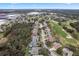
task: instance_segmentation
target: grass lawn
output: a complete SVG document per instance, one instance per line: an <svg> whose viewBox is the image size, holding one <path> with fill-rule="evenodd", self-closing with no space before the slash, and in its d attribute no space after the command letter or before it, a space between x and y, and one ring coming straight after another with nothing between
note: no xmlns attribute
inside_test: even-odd
<svg viewBox="0 0 79 59"><path fill-rule="evenodd" d="M54 22L50 21L49 24L50 26L52 31L57 34L60 38L61 43L64 45L69 44L75 46L77 45L77 40L75 39L68 39L66 38L67 34L68 33L64 32L61 26Z"/></svg>
<svg viewBox="0 0 79 59"><path fill-rule="evenodd" d="M61 28L57 23L51 22L50 23L50 24L53 29L52 30L59 35L65 38L66 38L67 34L68 33L66 33L62 30L62 26Z"/></svg>

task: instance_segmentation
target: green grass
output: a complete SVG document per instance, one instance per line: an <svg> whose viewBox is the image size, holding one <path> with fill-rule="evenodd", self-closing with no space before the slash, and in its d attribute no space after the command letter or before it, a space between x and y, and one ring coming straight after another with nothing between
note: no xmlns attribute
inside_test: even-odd
<svg viewBox="0 0 79 59"><path fill-rule="evenodd" d="M61 41L59 42L61 42L63 46L68 45L77 46L77 41L74 39L70 39L64 38L61 40L60 38Z"/></svg>
<svg viewBox="0 0 79 59"><path fill-rule="evenodd" d="M29 50L28 46L25 50L25 56L28 56L29 54Z"/></svg>
<svg viewBox="0 0 79 59"><path fill-rule="evenodd" d="M57 23L51 22L50 23L53 28L53 31L59 35L65 38L66 38L67 34L68 33L66 33L62 30L62 26L61 28Z"/></svg>
<svg viewBox="0 0 79 59"><path fill-rule="evenodd" d="M51 21L50 20L49 24L51 28L52 32L53 32L62 37L62 39L60 39L60 40L63 46L64 45L68 44L71 45L76 46L77 45L77 41L74 39L68 39L66 38L67 34L68 33L64 32L62 27L56 23Z"/></svg>

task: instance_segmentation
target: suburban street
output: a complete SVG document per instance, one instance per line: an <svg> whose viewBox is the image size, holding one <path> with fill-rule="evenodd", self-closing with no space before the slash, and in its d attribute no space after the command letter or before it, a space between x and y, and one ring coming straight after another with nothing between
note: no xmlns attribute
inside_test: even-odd
<svg viewBox="0 0 79 59"><path fill-rule="evenodd" d="M58 54L54 51L53 50L50 50L50 48L49 47L47 47L47 45L46 45L46 40L52 41L51 40L54 40L52 39L52 36L50 31L50 28L47 26L47 23L45 22L43 24L42 23L40 23L37 21L35 22L34 26L33 26L32 35L31 35L32 40L31 43L29 44L29 46L31 49L29 51L31 55L39 55L38 51L39 52L39 50L41 47L38 47L38 44L37 43L39 43L41 41L43 44L42 44L43 48L46 48L51 53L49 55L51 55L51 56L58 56ZM41 36L38 35L38 29L40 29L41 32L40 33ZM45 29L42 28L45 27ZM39 39L39 37L42 37ZM39 40L41 40L39 41ZM44 25L43 25L44 24Z"/></svg>
<svg viewBox="0 0 79 59"><path fill-rule="evenodd" d="M48 38L46 37L47 35L51 36L51 38L48 40L54 40L52 38L50 30L48 26L44 26L47 27L45 29L44 31L42 28L41 31L41 36L42 38L41 39L43 43L43 46L50 51L50 54L52 56L57 56L58 55L55 51L51 50L50 49L50 47L49 49L45 43L45 40ZM46 33L47 32L45 35L45 31L46 30L47 30ZM46 22L45 24L47 25ZM43 25L42 26L43 28Z"/></svg>
<svg viewBox="0 0 79 59"><path fill-rule="evenodd" d="M29 45L31 48L30 52L32 56L33 55L38 55L38 51L40 48L39 46L38 48L37 42L38 44L39 37L37 33L38 33L38 23L34 24L34 26L32 32L32 37L31 35L32 39L32 40L30 44Z"/></svg>

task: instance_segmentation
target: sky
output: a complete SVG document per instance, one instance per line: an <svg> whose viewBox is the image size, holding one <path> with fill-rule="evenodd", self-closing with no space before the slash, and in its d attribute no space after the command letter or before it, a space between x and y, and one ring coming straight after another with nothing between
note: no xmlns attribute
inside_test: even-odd
<svg viewBox="0 0 79 59"><path fill-rule="evenodd" d="M79 9L79 3L71 3L73 4L65 3L0 3L0 9Z"/></svg>

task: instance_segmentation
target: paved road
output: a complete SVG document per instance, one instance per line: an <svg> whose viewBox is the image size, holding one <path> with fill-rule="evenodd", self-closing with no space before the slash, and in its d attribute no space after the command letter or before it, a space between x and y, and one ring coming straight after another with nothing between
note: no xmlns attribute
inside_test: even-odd
<svg viewBox="0 0 79 59"><path fill-rule="evenodd" d="M30 44L29 45L31 48L30 53L33 55L38 55L38 50L40 49L37 44L39 39L39 37L37 33L38 33L38 22L36 22L33 28L32 33L32 40Z"/></svg>

